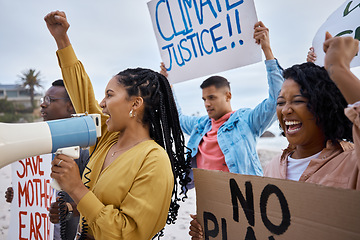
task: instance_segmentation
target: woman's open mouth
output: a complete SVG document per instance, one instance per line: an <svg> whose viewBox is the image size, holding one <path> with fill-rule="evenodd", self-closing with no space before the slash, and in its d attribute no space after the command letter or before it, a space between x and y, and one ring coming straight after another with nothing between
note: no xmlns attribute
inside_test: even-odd
<svg viewBox="0 0 360 240"><path fill-rule="evenodd" d="M292 134L298 132L301 128L302 127L302 123L300 121L296 121L294 120L292 121L285 121L286 131L287 133Z"/></svg>
<svg viewBox="0 0 360 240"><path fill-rule="evenodd" d="M108 116L108 120L107 118L106 123L107 125L111 117L110 114L109 114L105 112L102 113L107 116Z"/></svg>

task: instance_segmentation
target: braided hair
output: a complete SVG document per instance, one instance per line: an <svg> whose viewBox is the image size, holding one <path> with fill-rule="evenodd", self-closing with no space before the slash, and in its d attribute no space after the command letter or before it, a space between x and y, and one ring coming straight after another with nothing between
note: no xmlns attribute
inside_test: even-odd
<svg viewBox="0 0 360 240"><path fill-rule="evenodd" d="M180 199L179 195L184 194L184 200L187 196L187 184L192 180L188 177L191 168L190 159L185 157L185 145L184 136L181 130L178 114L170 85L165 76L149 69L138 68L134 69L127 69L119 73L115 76L120 84L125 87L129 97L134 96L139 96L143 98L144 104L144 113L142 123L149 126L150 130L150 137L156 141L161 146L165 149L170 159L171 164L174 177L174 185L170 207L167 220L167 224L175 223L178 213ZM180 194L177 183L181 185Z"/></svg>
<svg viewBox="0 0 360 240"><path fill-rule="evenodd" d="M293 66L285 70L283 73L284 78L286 79L290 78L300 85L300 91L302 95L308 99L307 107L311 113L315 116L317 125L321 128L325 136L325 141L330 140L335 144L339 140L353 141L352 134L352 122L344 115L344 109L347 105L347 103L340 91L335 84L330 78L325 68L316 65L310 62L307 62L302 64Z"/></svg>

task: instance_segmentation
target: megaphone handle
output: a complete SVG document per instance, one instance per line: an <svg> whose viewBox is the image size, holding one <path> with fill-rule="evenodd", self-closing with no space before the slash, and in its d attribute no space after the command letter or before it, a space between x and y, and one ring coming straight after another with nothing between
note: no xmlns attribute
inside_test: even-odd
<svg viewBox="0 0 360 240"><path fill-rule="evenodd" d="M53 189L60 191L62 191L61 187L60 186L56 180L54 179L53 178L50 184Z"/></svg>
<svg viewBox="0 0 360 240"><path fill-rule="evenodd" d="M79 146L75 146L73 147L61 148L56 151L55 153L56 155L63 154L68 156L74 159L78 159L80 155L80 148ZM54 179L52 179L52 182L50 184L52 188L57 190L60 191L62 190L60 186L56 180Z"/></svg>

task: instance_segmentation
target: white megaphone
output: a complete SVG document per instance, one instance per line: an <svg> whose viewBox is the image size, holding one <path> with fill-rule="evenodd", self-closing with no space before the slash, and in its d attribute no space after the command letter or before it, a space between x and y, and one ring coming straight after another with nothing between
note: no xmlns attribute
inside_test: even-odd
<svg viewBox="0 0 360 240"><path fill-rule="evenodd" d="M101 120L99 114L91 114L87 115L81 114L75 114L76 117L72 118L63 119L43 122L15 124L0 123L0 168L22 159L48 153L61 153L75 158L79 158L79 147L86 147L95 145L97 138L101 136ZM69 147L74 147L75 145L75 154L72 154L73 151L69 150ZM57 189L56 182L53 187Z"/></svg>

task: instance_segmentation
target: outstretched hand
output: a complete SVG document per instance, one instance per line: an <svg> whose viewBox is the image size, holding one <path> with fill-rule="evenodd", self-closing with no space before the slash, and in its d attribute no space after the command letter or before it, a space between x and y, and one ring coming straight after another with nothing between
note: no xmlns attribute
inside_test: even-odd
<svg viewBox="0 0 360 240"><path fill-rule="evenodd" d="M67 33L67 31L70 26L70 25L67 20L66 15L64 12L60 11L54 11L47 14L44 18L44 19L51 34L54 38L57 44L59 49L61 49L66 47L71 44L70 43Z"/></svg>

